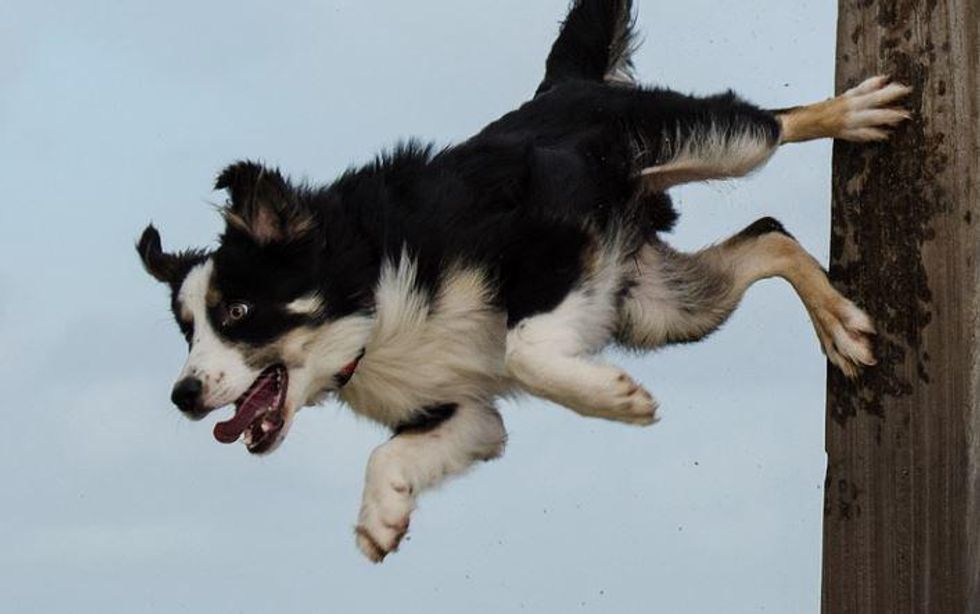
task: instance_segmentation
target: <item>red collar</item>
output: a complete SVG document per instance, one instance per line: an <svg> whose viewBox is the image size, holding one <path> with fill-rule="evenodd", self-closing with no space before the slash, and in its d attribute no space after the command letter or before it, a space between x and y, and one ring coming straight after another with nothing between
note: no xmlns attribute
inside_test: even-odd
<svg viewBox="0 0 980 614"><path fill-rule="evenodd" d="M342 368L334 377L339 389L348 383L355 373L361 361L365 354L365 350L363 348L355 359Z"/></svg>

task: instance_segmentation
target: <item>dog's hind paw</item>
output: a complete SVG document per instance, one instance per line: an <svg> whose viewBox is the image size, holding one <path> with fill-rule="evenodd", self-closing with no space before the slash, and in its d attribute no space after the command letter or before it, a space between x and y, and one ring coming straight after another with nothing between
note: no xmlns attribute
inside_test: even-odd
<svg viewBox="0 0 980 614"><path fill-rule="evenodd" d="M872 338L875 334L875 328L869 316L850 301L839 295L834 301L816 308L811 311L814 324L828 360L840 369L849 378L856 378L863 367L877 364L872 348Z"/></svg>
<svg viewBox="0 0 980 614"><path fill-rule="evenodd" d="M844 108L841 128L836 138L849 141L862 142L887 140L890 135L890 129L911 118L911 113L907 109L890 106L912 93L912 87L890 81L889 77L879 75L868 79L846 92L838 98L844 103Z"/></svg>

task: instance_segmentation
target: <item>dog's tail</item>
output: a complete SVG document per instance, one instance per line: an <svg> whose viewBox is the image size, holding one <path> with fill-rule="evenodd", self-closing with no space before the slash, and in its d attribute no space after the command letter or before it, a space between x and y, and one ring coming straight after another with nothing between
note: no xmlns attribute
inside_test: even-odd
<svg viewBox="0 0 980 614"><path fill-rule="evenodd" d="M635 20L632 0L573 0L571 7L547 59L545 76L535 95L540 95L562 81L578 79L596 81L610 81L631 83L633 79L633 65L631 55L638 45L634 30Z"/></svg>

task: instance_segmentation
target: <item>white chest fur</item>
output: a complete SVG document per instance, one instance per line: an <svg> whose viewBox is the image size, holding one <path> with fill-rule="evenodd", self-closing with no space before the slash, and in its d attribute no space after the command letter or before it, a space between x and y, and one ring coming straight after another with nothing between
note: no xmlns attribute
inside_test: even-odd
<svg viewBox="0 0 980 614"><path fill-rule="evenodd" d="M380 278L376 298L376 318L374 328L365 346L365 354L353 378L340 392L340 397L359 413L390 426L400 424L414 411L433 404L471 400L487 401L510 390L511 384L504 367L506 315L491 305L489 290L482 272L474 270L454 270L447 273L433 301L415 288L415 264L404 256L398 265L386 266Z"/></svg>

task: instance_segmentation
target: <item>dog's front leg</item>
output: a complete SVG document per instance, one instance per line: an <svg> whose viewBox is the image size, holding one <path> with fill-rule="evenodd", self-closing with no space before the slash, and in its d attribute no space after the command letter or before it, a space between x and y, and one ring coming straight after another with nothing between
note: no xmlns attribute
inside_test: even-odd
<svg viewBox="0 0 980 614"><path fill-rule="evenodd" d="M502 452L507 437L500 414L491 406L474 402L440 406L444 412L449 407L451 415L435 427L419 425L408 427L374 450L368 462L362 504L355 533L358 547L372 562L379 562L396 549L407 531L417 496L423 491L436 485L449 476L461 473L477 461L497 458Z"/></svg>

